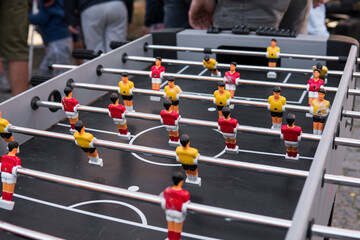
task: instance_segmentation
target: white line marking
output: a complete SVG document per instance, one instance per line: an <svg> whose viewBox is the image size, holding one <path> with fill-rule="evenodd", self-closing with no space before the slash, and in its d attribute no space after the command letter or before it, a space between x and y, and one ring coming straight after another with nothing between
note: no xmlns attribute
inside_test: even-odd
<svg viewBox="0 0 360 240"><path fill-rule="evenodd" d="M301 104L306 95L307 91L304 91L301 96L298 102L300 104Z"/></svg>
<svg viewBox="0 0 360 240"><path fill-rule="evenodd" d="M161 232L167 233L168 229L150 225L144 225L144 224L126 220L113 217L105 216L107 215L98 214L78 209L76 209L57 204L25 196L17 194L14 194L15 197L30 201L49 206L81 214L99 218L111 221L125 224L134 226L148 229L156 231ZM182 235L188 237L196 239L217 240L219 239L213 238L212 238L190 233L182 232Z"/></svg>
<svg viewBox="0 0 360 240"><path fill-rule="evenodd" d="M185 66L176 73L176 74L180 74L186 70L188 67L189 69L189 65L187 65ZM160 86L160 88L164 87L167 83L167 81L164 81Z"/></svg>
<svg viewBox="0 0 360 240"><path fill-rule="evenodd" d="M181 166L181 164L173 164L159 163L148 160L141 157L137 154L132 152L131 154L135 157L144 162L156 165L163 166L172 166L170 167L177 166ZM129 142L130 146L134 142L136 138L145 133L153 130L156 129L161 128L166 126L162 125L159 125L161 126L156 126L145 130L140 132L133 137Z"/></svg>
<svg viewBox="0 0 360 240"><path fill-rule="evenodd" d="M69 206L69 208L76 208L80 206L89 205L87 204L106 203L110 203L124 206L129 208L136 212L139 216L142 222L142 224L147 225L147 220L144 214L141 210L130 204L123 202L111 200L95 200L91 201L87 201L76 204Z"/></svg>
<svg viewBox="0 0 360 240"><path fill-rule="evenodd" d="M198 76L202 76L205 72L207 72L208 69L205 68L203 71L198 74Z"/></svg>
<svg viewBox="0 0 360 240"><path fill-rule="evenodd" d="M118 135L118 133L108 131L96 129L90 128L85 127L87 128L85 129L89 131L102 133L113 135ZM58 126L71 127L71 126L67 124L57 123ZM130 135L130 137L132 137L135 135Z"/></svg>
<svg viewBox="0 0 360 240"><path fill-rule="evenodd" d="M221 156L225 153L225 149L218 154L213 157L216 158L217 158Z"/></svg>
<svg viewBox="0 0 360 240"><path fill-rule="evenodd" d="M287 83L291 75L291 73L288 73L286 77L283 82L283 83Z"/></svg>

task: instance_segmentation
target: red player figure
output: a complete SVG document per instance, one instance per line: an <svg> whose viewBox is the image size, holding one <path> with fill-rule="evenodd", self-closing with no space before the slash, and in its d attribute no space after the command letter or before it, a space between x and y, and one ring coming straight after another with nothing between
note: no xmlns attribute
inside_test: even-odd
<svg viewBox="0 0 360 240"><path fill-rule="evenodd" d="M11 125L6 119L2 118L1 119L2 114L0 110L0 137L4 139L6 143L10 143L8 142L14 141L14 139L11 132L10 134L8 131L8 129Z"/></svg>
<svg viewBox="0 0 360 240"><path fill-rule="evenodd" d="M308 96L309 102L308 100L309 106L310 106L313 100L317 98L318 98L318 92L323 85L324 85L324 81L321 79L320 78L320 71L319 69L315 69L313 72L313 76L314 75L313 79L309 79L308 82L307 86Z"/></svg>
<svg viewBox="0 0 360 240"><path fill-rule="evenodd" d="M99 158L99 156L97 152L96 147L94 147L94 143L95 139L92 134L88 133L85 132L85 127L82 121L78 121L75 125L76 133L75 131L74 137L76 145L77 145L86 153L89 158L89 164L92 164L97 165L102 167L103 165L103 160Z"/></svg>
<svg viewBox="0 0 360 240"><path fill-rule="evenodd" d="M156 57L155 64L151 69L150 75L152 82L152 90L159 91L161 83L162 83L163 75L165 73L165 69L162 65L161 67L162 60L161 57Z"/></svg>
<svg viewBox="0 0 360 240"><path fill-rule="evenodd" d="M221 77L221 72L218 71L217 66L217 61L209 56L210 55L204 55L203 62L203 64L204 68L208 69L213 77Z"/></svg>
<svg viewBox="0 0 360 240"><path fill-rule="evenodd" d="M214 93L214 97L213 101L215 105L216 104L218 112L219 118L222 117L223 117L222 112L223 107L228 106L229 106L231 97L230 92L224 89L225 85L224 82L218 82L218 91L217 89Z"/></svg>
<svg viewBox="0 0 360 240"><path fill-rule="evenodd" d="M179 126L178 126L180 118L178 112L170 110L171 104L170 100L165 100L163 104L166 110L162 110L160 114L161 118L160 120L162 124L164 124L166 129L168 132L170 140L169 141L169 145L174 146L178 146L180 145L179 136Z"/></svg>
<svg viewBox="0 0 360 240"><path fill-rule="evenodd" d="M327 115L329 114L330 108L330 102L324 99L326 92L323 88L320 88L319 92L318 93L318 98L313 100L309 110L310 114L313 115L313 133L318 135L322 135L323 130Z"/></svg>
<svg viewBox="0 0 360 240"><path fill-rule="evenodd" d="M74 98L72 98L72 90L74 90L70 87L66 87L64 90L65 96L62 100L62 107L65 112L66 115L70 122L71 127L70 131L72 134L75 133L75 123L79 120L78 117L77 107L79 106L78 101Z"/></svg>
<svg viewBox="0 0 360 240"><path fill-rule="evenodd" d="M239 73L235 71L237 63L235 62L231 62L230 65L230 71L225 72L224 81L226 85L226 90L228 90L230 92L231 96L231 98L234 98L236 87L239 83L238 82L240 78L240 74ZM233 108L233 105L230 105L230 108Z"/></svg>
<svg viewBox="0 0 360 240"><path fill-rule="evenodd" d="M283 112L285 111L286 98L280 95L281 91L281 89L278 85L273 88L273 95L268 97L268 103L267 107L269 111L270 110L272 118L272 125L271 129L281 129Z"/></svg>
<svg viewBox="0 0 360 240"><path fill-rule="evenodd" d="M180 87L174 83L174 78L172 77L167 77L168 84L164 89L164 97L169 100L170 100L172 105L171 108L174 111L179 112L179 104L180 94L182 94L182 91Z"/></svg>
<svg viewBox="0 0 360 240"><path fill-rule="evenodd" d="M199 186L201 186L201 178L198 177L198 159L200 154L199 154L197 149L193 148L190 147L190 138L188 135L184 134L180 137L180 142L181 146L177 147L176 150L176 160L182 164L183 168L185 171L187 176L186 183L190 183L195 184Z"/></svg>
<svg viewBox="0 0 360 240"><path fill-rule="evenodd" d="M121 75L122 80L119 82L118 87L119 85L119 90L118 90L122 97L126 110L130 112L134 111L133 108L133 94L134 84L132 81L128 80L128 73L126 72L122 72Z"/></svg>
<svg viewBox="0 0 360 240"><path fill-rule="evenodd" d="M111 100L113 104L109 104L108 108L109 112L109 116L112 117L114 122L117 126L119 132L118 136L125 139L129 140L130 138L130 132L128 132L125 115L126 115L126 109L123 105L119 104L119 98L117 94L116 93L112 93L110 97Z"/></svg>
<svg viewBox="0 0 360 240"><path fill-rule="evenodd" d="M218 128L221 132L222 133L224 138L225 138L226 146L225 150L230 153L238 153L238 147L236 144L236 137L237 133L238 121L237 120L230 117L230 113L231 113L230 109L228 107L224 107L222 110L223 117L218 118Z"/></svg>
<svg viewBox="0 0 360 240"><path fill-rule="evenodd" d="M271 47L270 45L267 49L266 56L268 60L268 66L271 67L276 67L277 65L278 60L280 56L280 48L276 46L277 42L277 40L276 39L272 39L271 42ZM276 78L277 76L276 72L271 71L267 73L267 77L270 78Z"/></svg>
<svg viewBox="0 0 360 240"><path fill-rule="evenodd" d="M161 199L161 207L165 210L166 218L168 225L168 240L180 240L183 226L183 222L185 221L187 209L187 206L190 202L190 193L182 189L182 187L184 180L184 175L180 172L175 172L172 177L173 182L173 186L165 189L160 195Z"/></svg>
<svg viewBox="0 0 360 240"><path fill-rule="evenodd" d="M297 126L295 126L295 115L291 113L289 113L286 118L287 124L288 125L282 125L281 130L281 134L280 136L284 141L286 149L286 159L298 160L299 159L298 148L299 143L301 140L301 135L302 131L301 127Z"/></svg>
<svg viewBox="0 0 360 240"><path fill-rule="evenodd" d="M0 200L0 208L8 210L12 210L14 206L14 202L12 200L16 182L17 180L17 169L21 166L21 162L20 158L16 156L18 150L19 144L15 141L11 141L8 144L9 153L1 157L1 178L3 185L2 197Z"/></svg>

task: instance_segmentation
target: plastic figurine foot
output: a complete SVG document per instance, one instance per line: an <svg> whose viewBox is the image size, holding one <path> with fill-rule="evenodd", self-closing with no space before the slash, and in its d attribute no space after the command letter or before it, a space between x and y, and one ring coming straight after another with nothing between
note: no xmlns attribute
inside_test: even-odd
<svg viewBox="0 0 360 240"><path fill-rule="evenodd" d="M309 113L306 113L306 117L311 118L314 116Z"/></svg>
<svg viewBox="0 0 360 240"><path fill-rule="evenodd" d="M277 73L272 71L271 71L267 73L267 78L272 79L276 79L277 77Z"/></svg>
<svg viewBox="0 0 360 240"><path fill-rule="evenodd" d="M185 182L188 183L192 184L197 185L200 187L201 187L201 178L199 177L197 177L196 180L191 180L188 178L186 178Z"/></svg>
<svg viewBox="0 0 360 240"><path fill-rule="evenodd" d="M129 132L125 135L119 133L117 134L121 139L130 140L131 136L130 138L131 133Z"/></svg>
<svg viewBox="0 0 360 240"><path fill-rule="evenodd" d="M161 99L161 97L155 96L150 96L150 100L153 101L160 101Z"/></svg>
<svg viewBox="0 0 360 240"><path fill-rule="evenodd" d="M11 211L13 208L15 203L13 201L3 200L1 197L0 202L0 208L4 209L9 210Z"/></svg>
<svg viewBox="0 0 360 240"><path fill-rule="evenodd" d="M101 167L103 167L103 159L99 158L98 159L92 158L90 158L88 163L90 164L97 165Z"/></svg>
<svg viewBox="0 0 360 240"><path fill-rule="evenodd" d="M230 104L229 107L230 109L234 109L234 104Z"/></svg>
<svg viewBox="0 0 360 240"><path fill-rule="evenodd" d="M76 131L77 130L73 129L70 128L69 130L72 135L76 132Z"/></svg>
<svg viewBox="0 0 360 240"><path fill-rule="evenodd" d="M299 155L298 153L296 157L292 157L288 156L288 155L286 152L285 158L289 160L295 160L295 161L299 160Z"/></svg>
<svg viewBox="0 0 360 240"><path fill-rule="evenodd" d="M239 146L238 148L237 144L235 148L228 148L226 145L225 150L227 153L238 154L238 152Z"/></svg>
<svg viewBox="0 0 360 240"><path fill-rule="evenodd" d="M178 141L173 141L169 140L168 142L170 146L171 146L175 147L180 146L180 140Z"/></svg>

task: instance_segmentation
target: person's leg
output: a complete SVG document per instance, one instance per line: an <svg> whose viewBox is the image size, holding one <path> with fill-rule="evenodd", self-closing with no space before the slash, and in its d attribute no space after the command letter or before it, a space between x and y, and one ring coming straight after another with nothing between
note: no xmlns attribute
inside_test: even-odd
<svg viewBox="0 0 360 240"><path fill-rule="evenodd" d="M188 19L188 13L190 6L191 0L165 0L164 3L164 20L165 28L190 28L190 27Z"/></svg>
<svg viewBox="0 0 360 240"><path fill-rule="evenodd" d="M309 13L312 2L312 0L291 0L289 5L283 17L279 26L281 28L295 30L299 34L307 34L307 28Z"/></svg>
<svg viewBox="0 0 360 240"><path fill-rule="evenodd" d="M100 50L105 52L104 45L104 40L105 18L105 14L103 13L103 9L102 4L96 4L84 10L81 14L81 21L84 38L84 41L86 49L93 50L96 52Z"/></svg>
<svg viewBox="0 0 360 240"><path fill-rule="evenodd" d="M125 4L121 1L112 1L101 4L104 5L104 15L106 15L106 19L105 34L104 32L105 39L104 43L106 52L111 51L110 44L111 41L126 41L127 33L127 27L128 19L127 10Z"/></svg>
<svg viewBox="0 0 360 240"><path fill-rule="evenodd" d="M63 39L59 40L58 40L53 43L54 45L54 56L55 62L49 63L52 64L70 64L70 58L72 51L72 39L71 37ZM55 75L58 75L66 71L66 70L55 69L54 72Z"/></svg>

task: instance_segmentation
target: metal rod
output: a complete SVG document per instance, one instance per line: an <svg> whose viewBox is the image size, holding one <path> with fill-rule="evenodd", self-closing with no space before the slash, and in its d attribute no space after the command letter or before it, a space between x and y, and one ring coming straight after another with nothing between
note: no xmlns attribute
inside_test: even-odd
<svg viewBox="0 0 360 240"><path fill-rule="evenodd" d="M345 117L356 118L360 118L360 112L353 111L343 110L342 112L342 116Z"/></svg>
<svg viewBox="0 0 360 240"><path fill-rule="evenodd" d="M261 56L266 57L266 52L251 51L239 50L216 49L195 48L195 47L174 46L162 45L154 45L148 44L150 45L145 45L145 48L152 49L172 50L177 51L183 51L198 52L211 51L211 53L218 53L225 54L238 55L257 56ZM284 53L280 53L279 56L282 57L292 58L311 59L325 60L332 61L339 61L340 58L337 56L330 56L308 55L302 54Z"/></svg>
<svg viewBox="0 0 360 240"><path fill-rule="evenodd" d="M311 229L313 235L322 237L326 238L346 240L353 240L360 239L360 235L359 231L354 230L344 229L334 227L330 227L319 225L313 225Z"/></svg>
<svg viewBox="0 0 360 240"><path fill-rule="evenodd" d="M22 236L27 238L39 240L60 240L64 238L59 238L46 234L35 231L25 228L21 227L2 221L0 221L0 229L5 231L10 232L14 234Z"/></svg>

